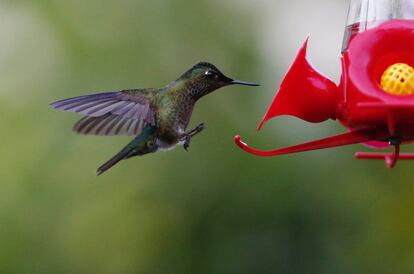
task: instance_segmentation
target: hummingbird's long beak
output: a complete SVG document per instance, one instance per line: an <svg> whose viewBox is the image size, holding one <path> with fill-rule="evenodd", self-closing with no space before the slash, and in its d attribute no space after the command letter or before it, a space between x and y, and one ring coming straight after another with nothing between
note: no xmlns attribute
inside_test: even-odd
<svg viewBox="0 0 414 274"><path fill-rule="evenodd" d="M239 85L254 86L260 86L260 84L250 82L246 82L237 80L233 80L229 83L232 85Z"/></svg>

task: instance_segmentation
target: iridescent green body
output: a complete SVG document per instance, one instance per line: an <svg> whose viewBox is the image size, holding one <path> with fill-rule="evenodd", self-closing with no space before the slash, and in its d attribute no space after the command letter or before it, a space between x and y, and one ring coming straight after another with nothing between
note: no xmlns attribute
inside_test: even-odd
<svg viewBox="0 0 414 274"><path fill-rule="evenodd" d="M151 107L155 113L156 125L158 129L155 134L158 142L157 144L159 149L168 149L173 147L181 141L184 141L183 136L187 128L196 102L202 97L223 86L230 85L233 80L226 77L213 65L206 63L199 63L180 77L163 88L159 89L143 89L130 91L129 94L135 96L142 96L149 99ZM212 81L209 77L206 77L206 73L212 71L218 77Z"/></svg>

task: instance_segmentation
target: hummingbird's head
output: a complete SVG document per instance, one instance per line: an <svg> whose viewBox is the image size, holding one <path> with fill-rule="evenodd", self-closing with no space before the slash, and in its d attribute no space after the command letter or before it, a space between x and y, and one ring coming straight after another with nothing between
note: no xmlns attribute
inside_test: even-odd
<svg viewBox="0 0 414 274"><path fill-rule="evenodd" d="M232 79L224 75L217 67L210 63L206 62L200 62L187 71L187 72L179 78L184 81L191 91L192 95L197 99L212 92L213 91L225 86L232 85L260 86L255 83L245 82L237 80Z"/></svg>

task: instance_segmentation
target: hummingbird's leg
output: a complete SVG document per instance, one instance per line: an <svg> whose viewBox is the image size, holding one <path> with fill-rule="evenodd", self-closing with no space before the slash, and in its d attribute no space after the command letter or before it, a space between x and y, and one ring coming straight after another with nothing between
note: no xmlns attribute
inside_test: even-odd
<svg viewBox="0 0 414 274"><path fill-rule="evenodd" d="M186 134L191 136L192 137L196 135L202 131L203 131L205 127L204 123L201 123L196 126L196 127L192 129L188 132Z"/></svg>
<svg viewBox="0 0 414 274"><path fill-rule="evenodd" d="M194 128L184 134L183 137L184 145L183 145L185 150L188 151L189 146L190 144L191 138L199 133L204 130L205 126L204 123L200 123Z"/></svg>

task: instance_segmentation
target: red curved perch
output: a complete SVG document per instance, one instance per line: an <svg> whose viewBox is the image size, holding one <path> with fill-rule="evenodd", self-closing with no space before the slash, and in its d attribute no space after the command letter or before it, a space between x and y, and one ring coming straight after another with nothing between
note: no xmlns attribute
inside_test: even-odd
<svg viewBox="0 0 414 274"><path fill-rule="evenodd" d="M386 128L369 128L353 131L343 134L314 141L302 144L297 145L274 150L266 151L254 149L250 147L240 139L242 138L239 135L235 136L234 139L235 143L242 149L247 152L259 156L274 156L301 152L322 149L334 147L354 144L366 142L376 140L385 140L388 136L388 132Z"/></svg>
<svg viewBox="0 0 414 274"><path fill-rule="evenodd" d="M357 159L378 160L384 160L387 167L389 168L393 168L396 164L398 160L414 160L414 154L412 153L408 153L400 154L400 146L398 145L394 147L396 148L394 153L379 153L361 152L354 154Z"/></svg>

